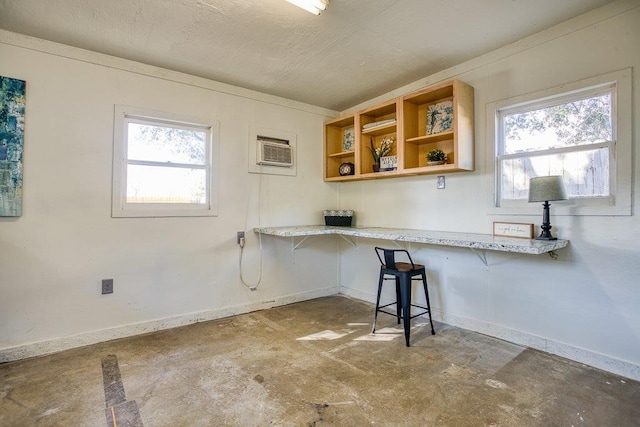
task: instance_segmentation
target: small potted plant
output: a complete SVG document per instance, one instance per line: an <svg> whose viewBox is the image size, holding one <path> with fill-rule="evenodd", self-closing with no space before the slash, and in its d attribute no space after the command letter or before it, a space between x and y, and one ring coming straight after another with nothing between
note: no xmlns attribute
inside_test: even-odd
<svg viewBox="0 0 640 427"><path fill-rule="evenodd" d="M373 139L371 139L370 144L370 150L372 154L374 162L373 168L374 172L379 171L380 161L380 157L384 157L391 153L393 143L395 142L395 137L384 137L381 142L380 146L376 148L373 143Z"/></svg>
<svg viewBox="0 0 640 427"><path fill-rule="evenodd" d="M446 154L440 149L436 148L429 151L426 156L428 162L427 162L429 166L440 165L445 164L446 162Z"/></svg>

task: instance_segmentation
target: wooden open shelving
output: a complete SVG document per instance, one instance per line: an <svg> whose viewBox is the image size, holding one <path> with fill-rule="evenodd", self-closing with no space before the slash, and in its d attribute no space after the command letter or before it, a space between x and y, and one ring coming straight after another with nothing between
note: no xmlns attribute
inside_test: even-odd
<svg viewBox="0 0 640 427"><path fill-rule="evenodd" d="M356 178L357 173L353 175L343 176L339 175L339 168L342 163L347 162L353 163L357 172L359 163L356 160L355 140L354 145L352 150L344 151L344 146L345 134L351 129L356 140L355 115L352 115L325 122L324 129L324 177L325 181L343 181Z"/></svg>
<svg viewBox="0 0 640 427"><path fill-rule="evenodd" d="M373 169L374 161L371 151L371 146L379 147L383 138L393 138L397 141L393 145L392 152L388 155L397 155L398 127L398 118L399 100L393 100L386 103L361 111L357 115L360 125L357 130L357 134L359 137L359 142L356 146L356 151L359 151L360 164L360 169L356 169L356 173L361 180L367 176L371 178L381 178L396 175L398 171L386 171L374 173ZM379 122L383 123L382 125L366 128L366 126ZM385 124L385 120L394 122Z"/></svg>
<svg viewBox="0 0 640 427"><path fill-rule="evenodd" d="M472 87L457 80L453 80L421 90L350 115L325 122L325 164L324 177L325 181L342 181L384 178L401 176L469 171L474 170L474 96ZM397 156L397 169L392 171L373 172L374 161L370 149L372 141L377 148L383 139L389 137L396 138L391 155ZM428 131L434 129L433 120L429 130L427 124L429 114L435 115L440 110L434 109L435 104L441 105L450 100L452 114L447 115L448 120L446 130L428 135ZM427 152L435 148L443 150L447 156L447 163L442 165L428 166L426 156ZM342 151L345 131L352 126L354 130L355 142L353 151ZM342 162L351 162L356 166L354 175L340 176L339 167ZM378 126L369 127L373 123L382 123Z"/></svg>

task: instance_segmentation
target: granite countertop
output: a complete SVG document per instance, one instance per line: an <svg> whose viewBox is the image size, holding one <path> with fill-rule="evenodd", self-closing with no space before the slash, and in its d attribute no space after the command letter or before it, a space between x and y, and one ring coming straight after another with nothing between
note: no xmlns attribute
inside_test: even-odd
<svg viewBox="0 0 640 427"><path fill-rule="evenodd" d="M371 227L339 227L319 225L309 225L305 226L267 227L255 228L254 232L266 235L285 237L300 237L337 234L337 235L414 243L460 247L475 249L530 254L541 254L551 252L567 246L570 241L560 239L552 241L548 241L496 236L485 234L393 228Z"/></svg>

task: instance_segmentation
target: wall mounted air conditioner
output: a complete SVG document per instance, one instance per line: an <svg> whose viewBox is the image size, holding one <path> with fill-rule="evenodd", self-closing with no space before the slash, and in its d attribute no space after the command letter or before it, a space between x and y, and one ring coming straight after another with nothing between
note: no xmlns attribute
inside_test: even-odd
<svg viewBox="0 0 640 427"><path fill-rule="evenodd" d="M282 167L293 167L293 149L288 140L257 135L257 142L258 146L256 151L257 157L257 164Z"/></svg>

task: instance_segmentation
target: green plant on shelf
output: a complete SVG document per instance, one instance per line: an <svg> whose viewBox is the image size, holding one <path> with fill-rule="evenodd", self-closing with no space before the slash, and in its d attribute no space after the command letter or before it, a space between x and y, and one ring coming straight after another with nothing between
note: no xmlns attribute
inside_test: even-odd
<svg viewBox="0 0 640 427"><path fill-rule="evenodd" d="M431 162L445 162L446 160L446 154L440 149L436 148L429 151L426 156L428 161Z"/></svg>
<svg viewBox="0 0 640 427"><path fill-rule="evenodd" d="M380 158L386 156L392 152L392 146L395 141L395 137L384 137L381 142L379 147L376 148L374 144L373 139L370 140L370 150L372 154L375 164L380 164Z"/></svg>

